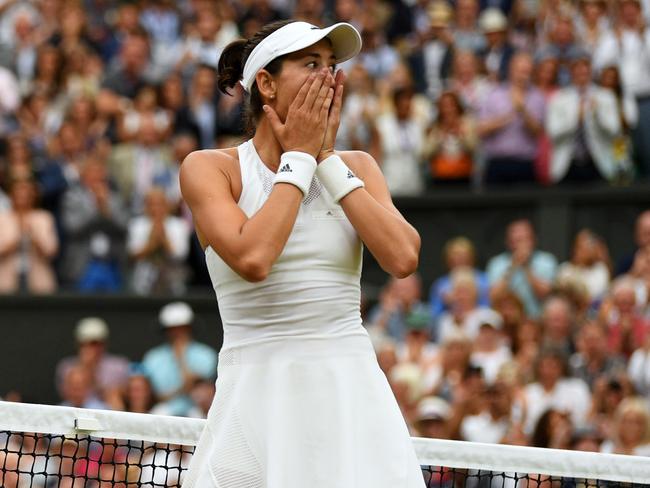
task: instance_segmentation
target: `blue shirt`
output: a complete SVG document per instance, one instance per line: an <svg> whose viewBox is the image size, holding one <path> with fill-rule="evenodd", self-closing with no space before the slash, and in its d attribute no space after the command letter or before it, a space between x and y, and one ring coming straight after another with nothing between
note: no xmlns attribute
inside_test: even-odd
<svg viewBox="0 0 650 488"><path fill-rule="evenodd" d="M430 297L431 315L435 320L444 312L448 309L443 297L451 290L451 275L447 274L434 282L430 290ZM478 294L478 305L489 307L489 286L487 277L485 273L479 270L474 270L474 276L477 284Z"/></svg>
<svg viewBox="0 0 650 488"><path fill-rule="evenodd" d="M170 344L163 344L152 349L144 355L142 365L146 375L149 379L156 395L168 395L181 388L183 383L181 372L176 357ZM185 362L188 369L194 374L204 379L215 379L217 371L217 353L209 346L196 342L190 342L185 351ZM167 404L171 414L176 415L185 415L194 404L187 395L181 394L171 399Z"/></svg>
<svg viewBox="0 0 650 488"><path fill-rule="evenodd" d="M541 311L541 305L533 290L532 286L529 282L525 271L521 268L517 268L511 273L509 284L509 289L517 295L522 301L528 316L535 318L539 316ZM542 251L534 251L530 260L530 270L535 277L546 282L551 283L555 276L558 266L556 258L552 254ZM488 281L491 287L504 276L512 264L512 257L510 253L506 252L492 258L489 262L487 268Z"/></svg>

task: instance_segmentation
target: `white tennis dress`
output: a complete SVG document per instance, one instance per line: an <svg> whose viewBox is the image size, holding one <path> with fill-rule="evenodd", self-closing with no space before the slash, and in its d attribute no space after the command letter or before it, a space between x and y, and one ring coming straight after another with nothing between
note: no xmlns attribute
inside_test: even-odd
<svg viewBox="0 0 650 488"><path fill-rule="evenodd" d="M248 283L230 269L210 247L206 251L206 261L217 297L224 330L224 342L219 358L216 394L207 422L182 488L424 488L424 482L405 423L384 375L378 366L374 352L360 318L360 278L362 259L362 243L344 213L315 177L308 195L302 203L295 226L283 251L264 282ZM262 163L251 139L238 147L243 192L237 205L249 216L256 213L271 192L274 174Z"/></svg>

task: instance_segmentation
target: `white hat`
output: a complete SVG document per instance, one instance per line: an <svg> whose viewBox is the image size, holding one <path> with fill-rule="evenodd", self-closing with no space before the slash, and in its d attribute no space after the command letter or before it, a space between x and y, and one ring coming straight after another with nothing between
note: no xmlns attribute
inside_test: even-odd
<svg viewBox="0 0 650 488"><path fill-rule="evenodd" d="M95 317L88 317L83 319L82 319L77 323L75 331L75 339L80 343L95 341L105 341L109 335L109 330L107 324L103 319Z"/></svg>
<svg viewBox="0 0 650 488"><path fill-rule="evenodd" d="M481 326L489 326L496 330L501 330L503 327L503 319L499 313L491 309L487 309L481 311L479 318L479 322Z"/></svg>
<svg viewBox="0 0 650 488"><path fill-rule="evenodd" d="M429 396L421 399L417 406L417 421L430 420L447 420L451 413L450 404L441 398L434 396Z"/></svg>
<svg viewBox="0 0 650 488"><path fill-rule="evenodd" d="M159 320L162 326L166 328L189 325L193 322L194 314L190 306L184 302L173 302L164 306L160 311L159 316Z"/></svg>
<svg viewBox="0 0 650 488"><path fill-rule="evenodd" d="M481 29L484 33L498 32L507 30L508 25L508 21L506 17L500 9L493 7L491 7L484 10L480 16L478 22Z"/></svg>
<svg viewBox="0 0 650 488"><path fill-rule="evenodd" d="M246 91L250 92L257 73L275 59L283 55L298 51L314 44L326 37L331 40L335 58L337 63L345 61L356 55L361 50L361 36L353 25L346 23L339 23L323 29L306 22L299 21L290 23L273 32L261 41L253 50L247 59L243 70L242 85Z"/></svg>

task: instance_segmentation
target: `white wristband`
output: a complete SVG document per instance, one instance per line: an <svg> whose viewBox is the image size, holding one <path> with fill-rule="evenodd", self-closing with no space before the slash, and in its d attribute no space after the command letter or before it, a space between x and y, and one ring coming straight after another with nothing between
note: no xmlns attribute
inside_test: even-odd
<svg viewBox="0 0 650 488"><path fill-rule="evenodd" d="M274 179L274 184L279 183L288 183L293 185L300 189L305 198L308 194L317 164L315 158L306 153L297 151L290 151L282 154L280 162L279 168Z"/></svg>
<svg viewBox="0 0 650 488"><path fill-rule="evenodd" d="M346 195L355 189L364 187L363 181L354 175L354 174L338 155L332 155L319 163L316 172L317 177L336 202L337 203Z"/></svg>

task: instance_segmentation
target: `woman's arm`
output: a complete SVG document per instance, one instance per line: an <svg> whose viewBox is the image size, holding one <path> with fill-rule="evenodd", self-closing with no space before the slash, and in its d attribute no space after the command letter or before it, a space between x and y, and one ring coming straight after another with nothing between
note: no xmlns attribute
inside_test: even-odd
<svg viewBox="0 0 650 488"><path fill-rule="evenodd" d="M267 200L254 216L249 217L237 206L231 186L232 168L238 167L238 162L224 151L198 151L189 155L182 164L180 174L181 191L192 212L198 235L204 244L212 247L231 268L246 280L254 282L264 280L284 248L292 230L304 195L298 187L281 179L279 184L275 184ZM294 100L283 123L271 107L265 106L265 112L273 130L285 153L296 151L314 157L321 148L327 124L327 115L334 93L323 71L319 74L311 76L305 83Z"/></svg>
<svg viewBox="0 0 650 488"><path fill-rule="evenodd" d="M394 205L382 174L375 160L366 152L341 152L341 157L357 176L363 180L365 187L352 191L340 200L341 205L351 223L364 243L384 270L395 277L404 278L417 270L421 240L417 231L407 222Z"/></svg>
<svg viewBox="0 0 650 488"><path fill-rule="evenodd" d="M293 228L303 196L301 191L295 186L286 184L275 185L267 200L257 213L250 218L239 208L232 194L227 166L236 164L232 157L219 151L199 151L189 155L181 166L180 178L183 197L191 209L199 238L205 246L211 246L228 265L243 278L250 282L263 281L268 274L272 265L281 253Z"/></svg>

